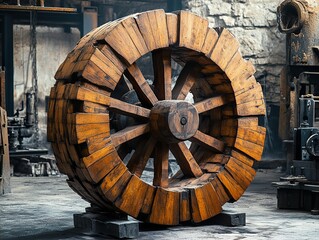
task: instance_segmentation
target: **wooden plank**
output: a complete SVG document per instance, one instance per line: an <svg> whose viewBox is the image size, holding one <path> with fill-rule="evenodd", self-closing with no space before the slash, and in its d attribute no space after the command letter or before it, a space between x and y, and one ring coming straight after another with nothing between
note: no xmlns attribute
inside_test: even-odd
<svg viewBox="0 0 319 240"><path fill-rule="evenodd" d="M207 162L205 163L200 165L201 169L205 172L208 173L206 172L211 173L217 173L222 169L222 165L217 163L218 164L214 163L211 163Z"/></svg>
<svg viewBox="0 0 319 240"><path fill-rule="evenodd" d="M68 132L69 140L71 144L79 144L85 142L88 138L96 136L102 133L107 133L109 137L110 135L110 125L107 123L97 123L95 124L80 124L76 125L68 124L67 127Z"/></svg>
<svg viewBox="0 0 319 240"><path fill-rule="evenodd" d="M251 167L248 166L244 164L240 161L236 159L231 157L225 167L226 167L227 171L231 174L234 179L242 188L242 189L246 190L246 188L250 185L256 174L255 170Z"/></svg>
<svg viewBox="0 0 319 240"><path fill-rule="evenodd" d="M205 75L205 79L208 83L212 85L229 84L230 82L227 76L222 72L211 72L213 73L209 73L209 75ZM203 73L203 70L202 71Z"/></svg>
<svg viewBox="0 0 319 240"><path fill-rule="evenodd" d="M76 61L78 57L81 53L81 50L77 50L73 49L67 56L67 57L59 67L54 77L57 80L69 79L71 76L73 72L73 68L75 67Z"/></svg>
<svg viewBox="0 0 319 240"><path fill-rule="evenodd" d="M124 174L126 174L130 175L125 165L123 164L119 164L111 170L103 179L98 187L102 193L107 193L119 180Z"/></svg>
<svg viewBox="0 0 319 240"><path fill-rule="evenodd" d="M205 183L210 182L208 181L216 175L213 173L205 173L200 177L195 179L191 179L187 185L192 186L202 186L204 182Z"/></svg>
<svg viewBox="0 0 319 240"><path fill-rule="evenodd" d="M168 100L172 99L172 79L171 58L171 49L160 49L152 52L152 56L154 73L154 83L155 91L156 95L159 100Z"/></svg>
<svg viewBox="0 0 319 240"><path fill-rule="evenodd" d="M205 152L200 162L202 164L209 163L213 163L217 164L222 165L226 164L228 161L229 157L228 155L212 153L213 152ZM200 166L202 166L201 164Z"/></svg>
<svg viewBox="0 0 319 240"><path fill-rule="evenodd" d="M92 179L93 183L98 183L115 167L120 164L123 164L121 160L118 156L115 150L112 152L111 152L107 155L95 161L88 166L87 169Z"/></svg>
<svg viewBox="0 0 319 240"><path fill-rule="evenodd" d="M161 10L157 10L149 11L139 14L136 19L139 29L142 35L149 50L149 51L153 51L155 49L164 48L169 46L168 34L168 30L166 20L166 16L164 10L160 9Z"/></svg>
<svg viewBox="0 0 319 240"><path fill-rule="evenodd" d="M109 63L112 69L114 69L118 74L122 74L124 71L126 67L126 64L122 58L106 43L106 44L101 45L97 46L100 51L105 55L105 57L109 59Z"/></svg>
<svg viewBox="0 0 319 240"><path fill-rule="evenodd" d="M89 60L85 66L85 67L81 73L81 76L89 81L94 84L105 87L111 90L114 90L119 79L113 79L104 71L95 63Z"/></svg>
<svg viewBox="0 0 319 240"><path fill-rule="evenodd" d="M192 177L199 177L203 174L195 159L193 157L191 153L184 142L180 142L178 143L169 145L169 148L175 157L181 169L185 176Z"/></svg>
<svg viewBox="0 0 319 240"><path fill-rule="evenodd" d="M116 151L112 144L110 143L109 143L106 145L101 149L86 157L83 157L81 160L81 161L87 169L89 167L97 161L98 161L104 157L108 156L111 153Z"/></svg>
<svg viewBox="0 0 319 240"><path fill-rule="evenodd" d="M221 74L225 73L220 69L220 67L214 63L210 62L210 63L203 65L201 71L205 76L213 76L215 74Z"/></svg>
<svg viewBox="0 0 319 240"><path fill-rule="evenodd" d="M231 85L232 84L226 83L222 83L224 84L213 85L210 87L214 90L213 91L219 94L226 94L230 96L233 94L233 89ZM233 99L232 97L230 100Z"/></svg>
<svg viewBox="0 0 319 240"><path fill-rule="evenodd" d="M169 45L175 45L177 43L179 35L178 30L178 28L179 20L176 14L170 13L166 13L166 17L168 32Z"/></svg>
<svg viewBox="0 0 319 240"><path fill-rule="evenodd" d="M212 89L210 85L205 79L201 77L201 78L198 79L193 86L193 87L191 90L192 93L194 97L194 102L197 102L202 100L206 97L207 98L214 95L214 91Z"/></svg>
<svg viewBox="0 0 319 240"><path fill-rule="evenodd" d="M175 99L180 100L184 100L192 87L199 77L200 75L200 67L197 63L193 62L188 62L184 67L180 73L180 74L172 91L172 98Z"/></svg>
<svg viewBox="0 0 319 240"><path fill-rule="evenodd" d="M100 87L96 85L90 83L82 80L83 81L79 81L75 82L75 83L73 87L71 84L70 91L74 88L74 86L78 86L94 91L92 92L96 92L106 96L111 96L111 92L109 90L105 90L105 88ZM67 99L68 99L70 94L68 94L66 98Z"/></svg>
<svg viewBox="0 0 319 240"><path fill-rule="evenodd" d="M210 183L206 183L206 184L200 187L193 189L191 189L191 197L192 213L192 217L194 222L200 222L212 217L216 215L221 212L222 209L216 192L212 185Z"/></svg>
<svg viewBox="0 0 319 240"><path fill-rule="evenodd" d="M165 187L163 188L168 187L168 178L169 158L169 149L167 144L160 142L159 141L156 145L155 151L154 162L154 174L153 185L156 186Z"/></svg>
<svg viewBox="0 0 319 240"><path fill-rule="evenodd" d="M1 169L0 178L0 195L11 192L10 191L10 166L9 147L8 132L7 123L8 125L7 117L7 113L1 106L0 108L0 144L0 159L1 157L0 166L0 171Z"/></svg>
<svg viewBox="0 0 319 240"><path fill-rule="evenodd" d="M121 24L123 25L136 48L140 54L142 56L149 52L149 50L140 31L136 22L136 19L133 17L129 17L122 21Z"/></svg>
<svg viewBox="0 0 319 240"><path fill-rule="evenodd" d="M71 114L67 114L67 123L70 124L88 124L105 123L109 123L109 114L100 114L82 113L69 113Z"/></svg>
<svg viewBox="0 0 319 240"><path fill-rule="evenodd" d="M127 167L130 171L133 175L134 174L139 177L141 176L150 157L154 149L156 142L157 144L157 139L150 137L150 138L145 140L145 141L140 142L136 148L135 151L132 156L127 165Z"/></svg>
<svg viewBox="0 0 319 240"><path fill-rule="evenodd" d="M128 64L133 64L137 59L141 57L141 55L139 51L130 37L127 31L122 24L118 24L105 36L105 40L112 48L128 62Z"/></svg>
<svg viewBox="0 0 319 240"><path fill-rule="evenodd" d="M139 125L131 126L126 128L122 130L117 132L111 136L114 147L116 147L135 138L145 134L149 132L150 130L149 124L141 124Z"/></svg>
<svg viewBox="0 0 319 240"><path fill-rule="evenodd" d="M87 138L84 144L86 144L81 146L81 153L83 156L87 156L101 149L105 146L111 142L111 138L109 134L107 133L101 133L101 134Z"/></svg>
<svg viewBox="0 0 319 240"><path fill-rule="evenodd" d="M128 116L140 118L144 119L148 119L150 116L150 110L146 108L135 105L128 103L122 101L114 98L111 98L109 109L115 112Z"/></svg>
<svg viewBox="0 0 319 240"><path fill-rule="evenodd" d="M123 211L131 216L136 218L138 215L143 205L148 188L148 184L147 184L137 177L133 175L127 185L122 194L118 197L114 203L116 207L117 207Z"/></svg>
<svg viewBox="0 0 319 240"><path fill-rule="evenodd" d="M227 171L223 171L219 173L218 172L217 176L225 188L226 191L229 196L232 199L236 201L241 197L244 192L244 191L240 186Z"/></svg>
<svg viewBox="0 0 319 240"><path fill-rule="evenodd" d="M131 83L133 86L139 98L143 105L150 106L154 106L154 105L158 100L156 96L150 86L147 82L138 66L135 63L128 67L124 73L124 74Z"/></svg>
<svg viewBox="0 0 319 240"><path fill-rule="evenodd" d="M156 224L169 225L175 225L179 223L179 192L175 192L166 190L162 188L158 188L156 191L151 213L149 217L149 221Z"/></svg>
<svg viewBox="0 0 319 240"><path fill-rule="evenodd" d="M255 77L253 76L251 76L247 78L240 78L236 81L234 81L231 83L234 90L235 97L245 92L250 90L250 89L254 88L257 83Z"/></svg>
<svg viewBox="0 0 319 240"><path fill-rule="evenodd" d="M146 193L142 207L140 211L141 214L144 214L149 215L152 209L154 199L156 190L156 188L150 185L148 185L148 190L147 188Z"/></svg>
<svg viewBox="0 0 319 240"><path fill-rule="evenodd" d="M255 100L253 101L262 100L264 99L263 94L263 92L260 84L258 83L254 84L249 90L244 92L241 94L235 96L236 102L238 104L243 104Z"/></svg>
<svg viewBox="0 0 319 240"><path fill-rule="evenodd" d="M258 125L258 117L241 117L243 118L239 118L237 119L238 123L238 126L244 128L249 128L253 130L257 130L259 126Z"/></svg>
<svg viewBox="0 0 319 240"><path fill-rule="evenodd" d="M215 190L217 194L220 204L223 205L230 200L230 198L227 193L225 188L220 180L216 177L211 182L211 183Z"/></svg>
<svg viewBox="0 0 319 240"><path fill-rule="evenodd" d="M241 139L246 140L259 145L261 146L265 146L264 145L266 134L266 128L262 127L259 127L255 130L253 130L249 128L245 128L239 127L237 131L237 137Z"/></svg>
<svg viewBox="0 0 319 240"><path fill-rule="evenodd" d="M228 103L230 100L227 95L222 95L218 96L215 96L204 100L196 103L195 102L194 106L199 114L205 112L209 111L213 109L224 105Z"/></svg>
<svg viewBox="0 0 319 240"><path fill-rule="evenodd" d="M221 136L228 137L236 137L237 133L238 125L238 119L225 119L221 120Z"/></svg>
<svg viewBox="0 0 319 240"><path fill-rule="evenodd" d="M249 156L253 158L258 161L261 160L262 152L263 154L263 149L264 147L260 145L238 138L236 138L236 141L234 147L239 150L245 153Z"/></svg>
<svg viewBox="0 0 319 240"><path fill-rule="evenodd" d="M205 40L208 28L208 22L207 20L188 11L180 11L179 14L180 22L179 41L179 45L180 47L184 47L198 51L201 51Z"/></svg>
<svg viewBox="0 0 319 240"><path fill-rule="evenodd" d="M211 54L216 43L218 39L218 34L214 29L210 28L209 28L207 32L205 40L202 47L201 52L205 54L207 56L211 56Z"/></svg>
<svg viewBox="0 0 319 240"><path fill-rule="evenodd" d="M69 97L69 99L75 100L79 100L91 102L100 104L105 105L110 105L110 97L100 93L96 92L84 87L77 85L73 85L70 90Z"/></svg>
<svg viewBox="0 0 319 240"><path fill-rule="evenodd" d="M236 109L238 117L239 116L253 116L264 115L266 114L266 110L264 101L263 99L261 100L252 100L252 101L241 104L236 105Z"/></svg>
<svg viewBox="0 0 319 240"><path fill-rule="evenodd" d="M119 70L119 67L115 66L114 65L112 61L107 57L104 54L104 53L97 48L96 48L93 55L91 56L90 61L92 61L94 63L102 70L107 74L107 78L105 78L105 80L109 80L110 82L114 82L114 84L117 84L123 73L124 69Z"/></svg>
<svg viewBox="0 0 319 240"><path fill-rule="evenodd" d="M232 86L235 92L250 85L250 81L249 80L247 81L255 72L256 71L254 67L251 62L247 61L242 58L241 54L238 50L235 55L233 57L225 70L225 72L228 77L232 83Z"/></svg>
<svg viewBox="0 0 319 240"><path fill-rule="evenodd" d="M189 191L186 191L184 190L179 193L179 197L180 203L179 202L180 208L179 212L180 212L179 216L180 222L183 222L191 220L191 216L190 201L190 196Z"/></svg>
<svg viewBox="0 0 319 240"><path fill-rule="evenodd" d="M190 140L195 142L200 145L214 151L221 152L223 152L225 147L225 146L224 142L221 141L216 138L206 134L198 130L197 130L193 137Z"/></svg>
<svg viewBox="0 0 319 240"><path fill-rule="evenodd" d="M219 37L210 57L210 59L214 62L223 70L225 70L228 64L232 58L233 56L237 51L239 47L239 44L237 40L227 29L223 29Z"/></svg>
<svg viewBox="0 0 319 240"><path fill-rule="evenodd" d="M108 108L106 106L99 104L91 102L83 101L81 103L80 101L79 111L86 113L108 113Z"/></svg>
<svg viewBox="0 0 319 240"><path fill-rule="evenodd" d="M125 171L123 175L120 176L114 184L115 185L111 186L108 190L107 188L104 190L102 189L104 195L109 201L113 202L121 195L127 184L132 176L129 171ZM106 182L106 181L107 180L103 181Z"/></svg>
<svg viewBox="0 0 319 240"><path fill-rule="evenodd" d="M231 151L231 156L235 158L245 164L250 167L252 167L254 163L254 160L248 156L244 153L234 150Z"/></svg>

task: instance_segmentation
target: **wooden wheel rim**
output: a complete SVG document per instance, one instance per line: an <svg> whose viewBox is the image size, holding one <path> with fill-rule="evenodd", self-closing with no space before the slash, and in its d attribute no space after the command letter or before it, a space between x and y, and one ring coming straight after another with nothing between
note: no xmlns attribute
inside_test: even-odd
<svg viewBox="0 0 319 240"><path fill-rule="evenodd" d="M227 29L213 29L208 27L208 21L187 11L182 11L177 14L166 13L162 10L155 10L129 16L106 24L94 30L82 38L59 68L55 76L57 82L51 91L48 115L48 140L52 142L52 146L60 171L68 175L70 187L86 200L102 208L112 211L121 211L141 220L157 224L174 225L187 221L201 222L221 212L222 204L239 199L254 177L253 163L261 158L266 130L258 125L258 116L265 114L265 109L262 91L259 83L253 77L255 70L251 63L243 59L238 49L239 43ZM186 133L182 132L186 137L175 141L176 135L171 132L169 144L153 135L160 134L162 127L161 122L154 119L165 115L165 111L160 109L159 114L151 114L154 105L162 101L183 101L190 90L193 94L195 103L190 105L198 112L189 116L199 116L199 126ZM132 84L142 104L138 106L117 99L112 96L123 74ZM141 123L124 129L115 133L111 132L109 110L139 119ZM148 53L152 53L154 72L154 90L149 86L135 61ZM122 144L139 136L148 136L136 148L127 166L123 162L119 149ZM147 184L139 178L147 161L154 154L154 184ZM173 153L182 170L172 178L168 179L168 149ZM171 59L184 66L175 85L171 89ZM185 143L186 138L193 144L188 148ZM187 125L187 121L181 117L180 124Z"/></svg>

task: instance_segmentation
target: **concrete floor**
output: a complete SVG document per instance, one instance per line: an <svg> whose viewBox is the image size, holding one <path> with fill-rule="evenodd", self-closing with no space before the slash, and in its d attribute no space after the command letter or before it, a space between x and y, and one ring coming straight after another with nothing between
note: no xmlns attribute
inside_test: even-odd
<svg viewBox="0 0 319 240"><path fill-rule="evenodd" d="M84 208L89 206L89 204L76 195L65 183L66 176L59 177L15 177L11 178L12 193L0 197L0 239L89 239L105 239L105 237L79 232L73 228L73 213L84 213ZM246 226L238 227L227 227L215 225L197 226L182 226L163 228L141 230L139 239L261 239L319 239L319 216L312 215L308 212L279 210L276 207L276 190L270 186L271 182L278 180L283 174L275 170L259 170L255 179L251 185L239 201L233 204L226 204L223 208L240 213L246 213Z"/></svg>

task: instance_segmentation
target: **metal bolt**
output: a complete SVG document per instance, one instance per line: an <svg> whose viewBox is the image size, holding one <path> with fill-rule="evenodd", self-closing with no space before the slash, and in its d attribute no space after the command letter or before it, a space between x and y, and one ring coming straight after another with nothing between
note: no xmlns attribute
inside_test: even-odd
<svg viewBox="0 0 319 240"><path fill-rule="evenodd" d="M187 118L186 117L182 117L180 120L180 122L182 125L186 125L187 121Z"/></svg>

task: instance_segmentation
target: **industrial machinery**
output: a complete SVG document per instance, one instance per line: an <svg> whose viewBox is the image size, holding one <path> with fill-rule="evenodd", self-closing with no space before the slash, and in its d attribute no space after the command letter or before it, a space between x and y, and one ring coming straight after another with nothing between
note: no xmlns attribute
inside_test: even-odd
<svg viewBox="0 0 319 240"><path fill-rule="evenodd" d="M285 0L278 8L277 14L278 18L279 30L286 34L286 48L287 54L286 65L281 74L281 84L280 135L286 145L287 155L287 164L290 175L282 182L275 184L278 188L278 208L288 208L312 210L313 213L318 213L319 203L319 101L319 1L293 0Z"/></svg>
<svg viewBox="0 0 319 240"><path fill-rule="evenodd" d="M55 76L57 81L51 91L48 114L48 139L51 143L60 171L68 175L68 184L76 192L103 212L122 212L146 222L165 225L175 225L185 222L201 222L220 213L224 204L238 200L255 177L254 162L260 160L263 151L266 132L264 127L259 126L258 117L265 114L265 106L261 87L254 77L255 69L249 61L244 60L239 50L239 43L226 28L209 29L207 20L189 12L166 13L162 10L154 10L125 17L105 24L94 30L82 38L60 66ZM152 62L149 66L153 74L152 78L146 79L139 62L144 57L148 57ZM170 155L175 157L180 170L169 175ZM181 66L176 81L172 81L172 64ZM121 94L124 83L128 92ZM152 171L144 171L150 164ZM122 121L117 115L123 116Z"/></svg>

